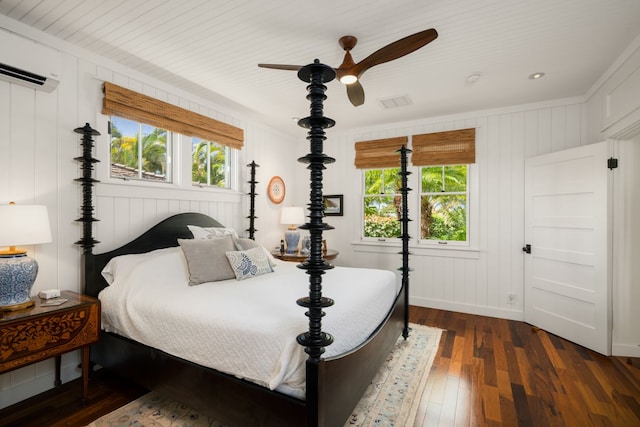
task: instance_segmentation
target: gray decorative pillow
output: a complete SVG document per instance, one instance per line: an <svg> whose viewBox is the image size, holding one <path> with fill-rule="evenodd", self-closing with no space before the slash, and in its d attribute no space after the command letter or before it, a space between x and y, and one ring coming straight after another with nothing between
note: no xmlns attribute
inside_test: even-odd
<svg viewBox="0 0 640 427"><path fill-rule="evenodd" d="M231 251L226 253L226 255L237 280L242 280L273 272L273 270L270 265L267 255L262 247L256 247L245 251Z"/></svg>
<svg viewBox="0 0 640 427"><path fill-rule="evenodd" d="M195 285L207 282L213 282L235 278L235 274L225 254L229 251L233 251L235 247L231 236L223 236L206 239L177 239L186 259L189 272L189 285Z"/></svg>
<svg viewBox="0 0 640 427"><path fill-rule="evenodd" d="M274 258L268 250L257 243L254 240L245 238L235 238L234 241L237 251L243 251L259 247L263 249L267 256L267 258L271 267L274 268L276 265Z"/></svg>
<svg viewBox="0 0 640 427"><path fill-rule="evenodd" d="M235 238L234 240L235 246L238 251L241 251L255 248L261 246L253 240L252 239L244 238Z"/></svg>

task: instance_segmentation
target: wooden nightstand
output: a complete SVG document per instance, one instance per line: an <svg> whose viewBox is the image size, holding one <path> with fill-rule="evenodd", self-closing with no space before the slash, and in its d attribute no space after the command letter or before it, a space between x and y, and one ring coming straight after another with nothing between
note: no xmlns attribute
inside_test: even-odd
<svg viewBox="0 0 640 427"><path fill-rule="evenodd" d="M69 291L61 291L61 297L69 300L59 306L42 306L46 301L34 296L35 306L23 310L5 313L0 320L0 374L53 357L56 358L56 374L55 385L60 386L60 363L62 354L78 349L82 349L82 373L83 381L82 400L86 403L88 393L89 355L89 346L99 340L100 322L100 303L97 299Z"/></svg>
<svg viewBox="0 0 640 427"><path fill-rule="evenodd" d="M306 260L309 256L308 254L302 254L298 251L292 254L282 253L278 250L272 250L272 255L276 258L284 261L295 262L302 262ZM323 254L323 258L328 261L334 259L338 256L339 252L335 250L329 249Z"/></svg>

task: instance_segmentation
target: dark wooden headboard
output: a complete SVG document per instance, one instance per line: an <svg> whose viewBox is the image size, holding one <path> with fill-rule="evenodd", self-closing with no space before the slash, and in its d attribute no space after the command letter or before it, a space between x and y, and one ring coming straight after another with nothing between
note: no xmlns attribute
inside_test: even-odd
<svg viewBox="0 0 640 427"><path fill-rule="evenodd" d="M84 293L91 296L97 297L98 293L108 285L101 274L102 269L112 258L120 255L145 253L153 250L171 247L178 245L177 239L185 239L194 237L188 229L187 225L195 225L203 227L224 227L218 221L206 215L198 213L182 213L170 217L160 222L138 237L122 246L111 251L99 254L87 253L83 255L84 272L83 281Z"/></svg>

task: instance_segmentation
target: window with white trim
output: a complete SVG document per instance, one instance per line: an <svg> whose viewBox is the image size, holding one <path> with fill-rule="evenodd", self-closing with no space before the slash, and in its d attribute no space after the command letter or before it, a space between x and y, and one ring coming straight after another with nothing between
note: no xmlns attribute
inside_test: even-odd
<svg viewBox="0 0 640 427"><path fill-rule="evenodd" d="M400 168L385 168L381 169L368 169L364 171L363 210L364 215L363 228L363 238L376 238L381 239L399 237L401 233L400 222L397 220L401 217L402 209L402 197L399 191L401 185Z"/></svg>
<svg viewBox="0 0 640 427"><path fill-rule="evenodd" d="M417 202L420 206L409 206L410 211L419 213L419 242L427 244L469 245L471 223L469 215L472 196L470 178L471 167L475 161L475 128L457 130L416 135L411 137L411 173L419 174L419 196L409 197L409 203L413 204ZM401 184L399 162L399 148L409 142L407 136L355 142L355 167L363 170L362 240L376 239L382 241L389 237L399 237L401 232L399 219L402 211Z"/></svg>
<svg viewBox="0 0 640 427"><path fill-rule="evenodd" d="M199 186L209 186L221 188L230 188L230 148L226 146L213 142L200 139L196 137L192 137L192 184Z"/></svg>
<svg viewBox="0 0 640 427"><path fill-rule="evenodd" d="M468 213L469 191L467 165L447 165L445 166L429 166L420 168L421 187L420 202L420 239L425 240L443 242L467 242L469 221Z"/></svg>
<svg viewBox="0 0 640 427"><path fill-rule="evenodd" d="M111 170L109 176L117 178L172 183L172 175L177 178L175 184L190 185L184 181L184 174L190 169L192 173L192 185L229 189L238 185L237 180L237 151L244 146L244 133L243 129L198 113L105 81L102 88L104 92L102 114L111 117L110 128L111 139L110 152ZM172 150L181 165L171 161ZM188 149L182 144L189 144L186 139L191 137L191 145ZM191 156L185 154L183 148L192 152Z"/></svg>
<svg viewBox="0 0 640 427"><path fill-rule="evenodd" d="M164 129L112 115L110 123L110 177L116 178L168 183L171 183L171 153L172 133Z"/></svg>

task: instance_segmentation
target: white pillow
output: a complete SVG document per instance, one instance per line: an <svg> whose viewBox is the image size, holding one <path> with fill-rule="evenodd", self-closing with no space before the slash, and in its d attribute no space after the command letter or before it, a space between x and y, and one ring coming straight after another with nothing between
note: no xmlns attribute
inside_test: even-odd
<svg viewBox="0 0 640 427"><path fill-rule="evenodd" d="M187 226L191 232L195 239L207 239L213 237L218 237L228 235L235 239L239 237L237 233L234 229L230 228L220 227L203 227L192 225Z"/></svg>
<svg viewBox="0 0 640 427"><path fill-rule="evenodd" d="M110 285L119 277L123 277L127 275L141 262L145 259L151 256L154 256L169 252L178 250L180 248L174 247L160 249L144 253L123 255L114 257L106 264L101 273L105 280Z"/></svg>
<svg viewBox="0 0 640 427"><path fill-rule="evenodd" d="M233 251L225 252L237 280L242 280L254 277L273 272L267 256L262 247L256 247L245 251Z"/></svg>

